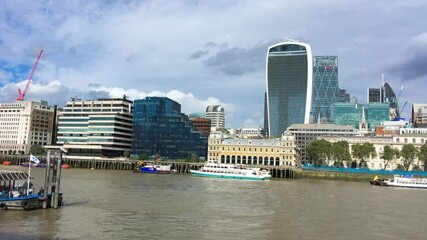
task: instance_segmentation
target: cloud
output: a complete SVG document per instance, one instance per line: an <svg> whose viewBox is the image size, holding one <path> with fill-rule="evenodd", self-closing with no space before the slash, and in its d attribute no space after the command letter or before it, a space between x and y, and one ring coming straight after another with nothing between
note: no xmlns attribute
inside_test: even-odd
<svg viewBox="0 0 427 240"><path fill-rule="evenodd" d="M392 64L388 69L392 74L395 74L401 78L401 80L406 81L414 80L423 77L427 76L427 31L412 38L407 44L404 50L404 53L402 57L398 59L398 61Z"/></svg>

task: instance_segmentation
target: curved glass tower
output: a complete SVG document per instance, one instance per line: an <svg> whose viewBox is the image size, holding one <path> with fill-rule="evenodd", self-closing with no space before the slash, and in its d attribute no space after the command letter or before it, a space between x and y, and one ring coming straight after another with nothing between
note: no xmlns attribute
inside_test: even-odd
<svg viewBox="0 0 427 240"><path fill-rule="evenodd" d="M267 103L267 116L269 136L281 136L284 131L292 124L297 123L309 123L311 105L312 89L312 77L313 73L312 54L310 45L304 43L293 41L276 44L269 47L267 52L266 71Z"/></svg>

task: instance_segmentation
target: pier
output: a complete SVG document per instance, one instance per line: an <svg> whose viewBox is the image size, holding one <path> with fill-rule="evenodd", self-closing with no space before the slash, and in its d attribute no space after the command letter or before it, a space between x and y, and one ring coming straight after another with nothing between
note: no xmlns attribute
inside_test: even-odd
<svg viewBox="0 0 427 240"><path fill-rule="evenodd" d="M103 170L113 170L132 171L137 168L138 162L142 160L119 159L97 158L91 158L85 157L80 158L76 157L65 156L61 158L63 164L68 164L72 168L92 169ZM255 167L264 168L270 170L272 178L281 179L290 179L299 178L300 174L298 169L294 167L282 166L246 165L249 167ZM162 161L159 163L167 165L171 164L173 169L174 169L181 174L189 174L189 170L199 170L204 164L204 162L192 162L170 161ZM0 158L0 164L4 161L9 161L11 165L20 165L25 162L28 162L28 156L24 155L12 155L6 156L2 155ZM38 157L42 163L47 163L47 157ZM147 163L152 161L143 161Z"/></svg>

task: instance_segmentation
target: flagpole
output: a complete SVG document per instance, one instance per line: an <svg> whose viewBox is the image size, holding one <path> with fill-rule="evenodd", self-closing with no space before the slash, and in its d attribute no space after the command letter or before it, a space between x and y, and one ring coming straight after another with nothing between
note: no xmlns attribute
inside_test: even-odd
<svg viewBox="0 0 427 240"><path fill-rule="evenodd" d="M31 154L30 156L29 167L28 171L28 175L27 190L27 197L29 193L30 178L30 174L31 164Z"/></svg>

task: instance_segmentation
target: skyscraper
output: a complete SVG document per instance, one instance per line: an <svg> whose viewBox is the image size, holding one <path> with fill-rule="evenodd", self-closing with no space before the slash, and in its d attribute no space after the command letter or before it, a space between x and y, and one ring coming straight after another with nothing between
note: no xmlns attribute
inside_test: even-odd
<svg viewBox="0 0 427 240"><path fill-rule="evenodd" d="M309 119L311 107L312 91L312 76L313 66L311 49L310 45L295 41L289 41L270 46L267 51L266 72L267 104L267 116L269 136L281 136L284 131L292 124L297 123L309 123Z"/></svg>
<svg viewBox="0 0 427 240"><path fill-rule="evenodd" d="M330 121L330 117L331 107L333 103L340 101L340 90L338 86L338 60L337 56L314 56L313 60L313 114L316 122L320 116L320 119Z"/></svg>

